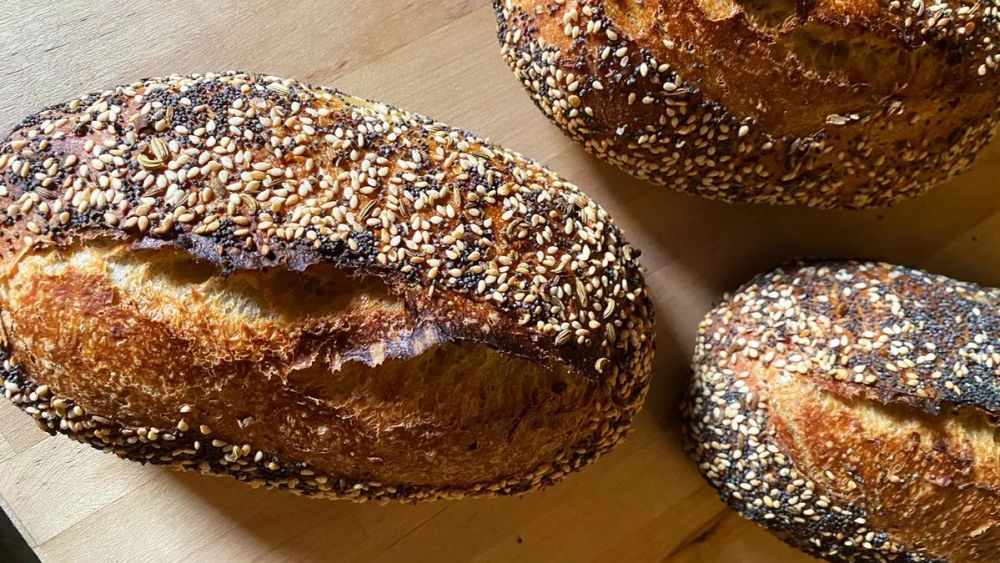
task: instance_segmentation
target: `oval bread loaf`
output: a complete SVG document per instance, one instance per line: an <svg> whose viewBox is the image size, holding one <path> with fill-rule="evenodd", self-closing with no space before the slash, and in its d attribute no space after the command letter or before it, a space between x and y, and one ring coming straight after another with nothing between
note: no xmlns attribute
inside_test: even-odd
<svg viewBox="0 0 1000 563"><path fill-rule="evenodd" d="M1000 112L1000 5L997 0L913 1L867 0L800 2L772 0L494 0L504 58L544 113L591 152L642 179L695 194L728 201L858 208L886 205L914 196L967 167L995 132Z"/></svg>
<svg viewBox="0 0 1000 563"><path fill-rule="evenodd" d="M646 393L653 347L652 310L635 252L605 212L571 184L519 155L424 117L331 90L273 77L232 72L144 80L48 108L24 120L0 146L0 316L3 332L3 378L7 396L50 432L59 432L129 459L185 468L316 496L408 500L519 493L550 484L609 450L624 436Z"/></svg>
<svg viewBox="0 0 1000 563"><path fill-rule="evenodd" d="M1000 291L908 268L878 263L836 262L785 267L755 279L727 298L709 314L700 327L693 366L694 376L686 408L688 448L706 478L731 507L812 555L838 561L996 561L1000 541Z"/></svg>

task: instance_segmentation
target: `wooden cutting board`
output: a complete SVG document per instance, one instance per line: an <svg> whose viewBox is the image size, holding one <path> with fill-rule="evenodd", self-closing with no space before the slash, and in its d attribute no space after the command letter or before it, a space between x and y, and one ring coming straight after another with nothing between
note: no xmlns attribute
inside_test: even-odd
<svg viewBox="0 0 1000 563"><path fill-rule="evenodd" d="M521 498L443 502L412 506L380 506L305 499L274 491L254 490L240 483L124 462L61 437L49 437L11 404L0 404L0 501L43 560L327 561L608 561L793 562L807 559L725 508L684 456L679 445L678 406L697 324L717 297L754 274L797 256L878 258L920 267L968 280L1000 287L1000 147L994 145L971 171L918 200L888 210L844 212L725 205L678 194L639 182L585 154L537 111L499 57L491 4L482 0L393 1L305 0L286 2L263 0L122 2L5 0L0 8L0 130L8 131L24 114L83 93L148 76L225 69L260 71L331 86L430 115L536 158L581 186L613 214L642 254L658 313L657 356L652 392L629 440L619 449L557 487Z"/></svg>

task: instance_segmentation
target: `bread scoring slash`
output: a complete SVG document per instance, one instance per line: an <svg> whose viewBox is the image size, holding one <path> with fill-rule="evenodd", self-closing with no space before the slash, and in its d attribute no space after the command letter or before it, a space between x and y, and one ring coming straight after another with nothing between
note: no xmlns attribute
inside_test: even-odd
<svg viewBox="0 0 1000 563"><path fill-rule="evenodd" d="M834 561L908 561L993 562L1000 551L1000 350L1000 291L909 268L881 263L825 262L787 266L760 276L724 299L701 323L693 363L694 374L686 407L687 447L705 477L731 507L812 555Z"/></svg>
<svg viewBox="0 0 1000 563"><path fill-rule="evenodd" d="M26 118L0 146L1 310L5 394L49 432L60 432L125 458L217 474L310 495L361 500L418 500L519 493L550 485L614 447L624 436L646 393L653 349L652 310L637 256L604 210L573 186L531 160L431 119L333 90L270 76L230 72L144 80L59 104Z"/></svg>
<svg viewBox="0 0 1000 563"><path fill-rule="evenodd" d="M686 192L723 201L856 208L885 206L916 196L968 167L995 133L1000 116L1000 25L998 0L857 0L808 2L731 0L494 0L503 58L543 112L588 151L639 178Z"/></svg>

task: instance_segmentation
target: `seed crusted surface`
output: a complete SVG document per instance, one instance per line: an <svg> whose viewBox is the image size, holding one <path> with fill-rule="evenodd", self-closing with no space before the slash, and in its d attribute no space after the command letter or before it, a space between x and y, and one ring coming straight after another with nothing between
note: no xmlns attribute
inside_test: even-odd
<svg viewBox="0 0 1000 563"><path fill-rule="evenodd" d="M243 480L329 496L365 498L420 498L521 492L550 482L614 446L644 397L652 351L652 311L636 256L606 212L576 188L530 160L428 118L324 88L270 76L231 72L144 80L56 105L25 119L0 146L0 216L4 221L0 251L8 266L24 254L98 237L123 238L137 250L173 245L228 272L272 268L299 270L323 261L359 275L380 277L391 291L446 295L492 310L481 323L456 318L440 327L449 337L484 343L507 353L560 362L614 392L607 419L592 438L545 467L470 491L414 490L320 476L290 460L276 460L246 444L232 444L202 428L127 429L32 380L11 357L5 357L6 394L50 431L61 431L125 457L235 475ZM54 397L69 411L52 405Z"/></svg>
<svg viewBox="0 0 1000 563"><path fill-rule="evenodd" d="M770 416L767 384L751 371L774 370L774 378L809 378L843 396L862 396L881 404L903 403L932 414L968 406L996 417L1000 410L1000 291L904 267L873 263L838 262L791 266L758 277L727 298L706 317L700 328L693 364L694 375L685 407L688 450L707 479L733 509L776 532L782 539L816 556L833 560L944 561L926 548L903 545L888 531L877 529L869 523L871 508L863 502L846 502L841 492L824 490L801 469L789 453L787 438L779 433Z"/></svg>
<svg viewBox="0 0 1000 563"><path fill-rule="evenodd" d="M772 3L779 19L750 2L697 3L583 0L494 0L503 57L542 111L589 151L643 180L723 201L858 208L888 205L916 195L968 167L995 132L1000 96L997 79L1000 33L1000 5L995 2L817 2L797 11Z"/></svg>

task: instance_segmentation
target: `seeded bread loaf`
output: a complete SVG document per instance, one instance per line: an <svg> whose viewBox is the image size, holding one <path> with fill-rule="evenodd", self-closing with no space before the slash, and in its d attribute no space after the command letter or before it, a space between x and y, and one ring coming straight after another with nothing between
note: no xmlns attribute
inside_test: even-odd
<svg viewBox="0 0 1000 563"><path fill-rule="evenodd" d="M993 562L1000 551L1000 382L1000 291L903 267L877 263L837 262L786 267L759 277L722 301L701 324L693 363L694 375L686 408L688 448L703 474L730 506L808 553L835 561L908 561Z"/></svg>
<svg viewBox="0 0 1000 563"><path fill-rule="evenodd" d="M732 0L494 0L504 58L544 113L591 152L640 178L695 194L728 201L858 208L886 205L914 196L967 167L994 133L1000 112L1000 25L998 0L915 1L865 0L803 2Z"/></svg>
<svg viewBox="0 0 1000 563"><path fill-rule="evenodd" d="M520 493L553 483L607 451L623 438L646 393L653 345L652 309L634 252L604 210L566 181L521 156L424 117L328 89L266 76L230 72L146 80L53 106L24 120L0 146L0 267L0 313L5 394L49 432L60 432L125 458L217 474L316 496L412 500Z"/></svg>

